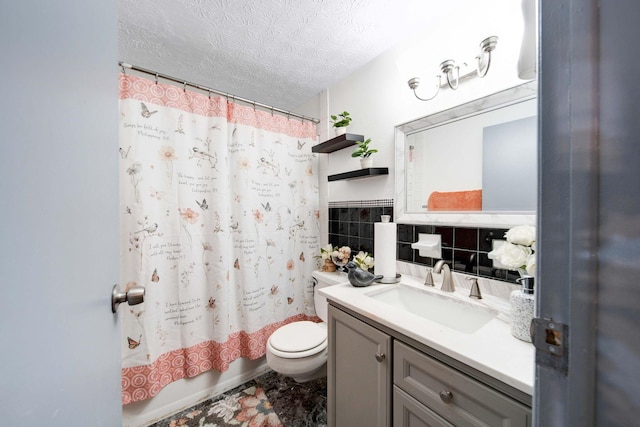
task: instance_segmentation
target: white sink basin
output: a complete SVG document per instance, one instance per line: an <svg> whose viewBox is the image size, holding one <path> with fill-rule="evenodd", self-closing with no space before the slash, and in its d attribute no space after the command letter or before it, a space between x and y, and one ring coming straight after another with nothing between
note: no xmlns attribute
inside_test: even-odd
<svg viewBox="0 0 640 427"><path fill-rule="evenodd" d="M401 284L383 289L369 292L365 295L371 298L437 323L463 333L472 334L497 316L497 312L489 308L479 306L449 297L444 294L438 295L439 290L428 291Z"/></svg>

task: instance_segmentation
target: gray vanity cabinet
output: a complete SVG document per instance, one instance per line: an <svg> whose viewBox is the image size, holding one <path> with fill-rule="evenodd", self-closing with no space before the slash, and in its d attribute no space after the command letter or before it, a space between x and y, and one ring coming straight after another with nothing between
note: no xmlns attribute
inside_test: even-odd
<svg viewBox="0 0 640 427"><path fill-rule="evenodd" d="M389 404L391 400L391 349L391 337L375 328L329 305L329 332L328 379L328 394L327 411L329 427L385 427L391 425L391 409Z"/></svg>
<svg viewBox="0 0 640 427"><path fill-rule="evenodd" d="M358 318L330 304L329 312L328 401L328 419L330 427L359 427L382 426L407 427L463 427L467 426L516 427L527 427L531 425L531 408L520 400L514 399L506 389L502 392L478 380L478 374L465 373L462 364L451 362L457 370L428 354L431 350L426 347L421 350L404 342L401 334L362 318Z"/></svg>

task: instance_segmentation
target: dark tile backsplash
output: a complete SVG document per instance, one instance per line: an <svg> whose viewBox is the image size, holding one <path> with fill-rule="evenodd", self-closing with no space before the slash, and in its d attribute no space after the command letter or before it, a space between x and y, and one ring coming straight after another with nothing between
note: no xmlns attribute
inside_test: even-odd
<svg viewBox="0 0 640 427"><path fill-rule="evenodd" d="M492 250L492 240L496 239L503 240L507 229L422 225L398 224L396 256L398 260L432 267L438 259L420 256L418 251L411 248L411 244L417 241L419 233L438 234L442 235L442 257L449 262L451 270L502 281L514 282L519 277L517 272L493 268L487 253ZM347 207L335 206L336 202L329 205L329 242L335 246L350 246L354 255L361 250L373 255L374 229L373 223L380 221L380 215L390 215L393 222L393 207L389 200L382 200L367 206L375 201L353 202L345 202Z"/></svg>
<svg viewBox="0 0 640 427"><path fill-rule="evenodd" d="M492 239L498 239L503 240L506 229L466 227L398 224L398 260L419 264L432 267L438 259L419 256L419 251L411 249L410 245L418 240L418 234L422 233L433 234L440 234L442 241L442 258L448 261L451 269L455 271L498 280L513 282L518 276L516 272L512 272L502 269L496 269L492 267L492 261L488 258L488 254L492 249Z"/></svg>
<svg viewBox="0 0 640 427"><path fill-rule="evenodd" d="M373 245L374 229L373 224L380 221L381 215L390 215L393 222L393 206L387 201L380 201L380 204L376 204L370 205L372 202L346 202L349 206L333 207L329 207L329 242L335 246L350 246L354 255L360 251L368 252L369 254L373 254Z"/></svg>

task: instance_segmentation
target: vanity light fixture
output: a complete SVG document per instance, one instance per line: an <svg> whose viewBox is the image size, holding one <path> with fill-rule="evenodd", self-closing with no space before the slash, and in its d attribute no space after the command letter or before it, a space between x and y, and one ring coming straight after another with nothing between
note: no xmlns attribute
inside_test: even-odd
<svg viewBox="0 0 640 427"><path fill-rule="evenodd" d="M446 80L448 85L452 90L456 90L459 85L459 77L460 67L455 65L455 60L445 60L440 64L441 72L446 76ZM452 83L453 78L452 76L455 69L455 83Z"/></svg>
<svg viewBox="0 0 640 427"><path fill-rule="evenodd" d="M480 53L474 59L476 63L476 68L460 76L460 66L456 64L454 60L450 59L444 61L439 65L442 73L436 76L436 90L433 96L427 98L423 98L418 95L416 91L420 84L420 78L416 77L410 79L408 82L409 87L413 90L415 97L422 101L428 101L434 99L438 94L441 87L444 87L443 76L446 80L446 84L450 89L455 90L459 87L460 81L466 78L472 77L476 75L480 78L484 78L488 73L491 63L491 52L496 48L498 36L492 36L485 39L480 42ZM463 67L468 66L464 62Z"/></svg>

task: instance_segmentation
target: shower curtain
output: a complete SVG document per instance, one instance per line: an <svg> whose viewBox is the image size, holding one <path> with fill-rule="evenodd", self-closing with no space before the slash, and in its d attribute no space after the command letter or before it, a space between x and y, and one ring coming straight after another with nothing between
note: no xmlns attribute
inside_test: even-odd
<svg viewBox="0 0 640 427"><path fill-rule="evenodd" d="M167 383L212 369L225 371L232 361L240 357L255 359L264 355L267 338L280 325L299 320L315 320L311 274L317 266L315 255L319 253L319 210L316 156L310 152L316 136L316 125L229 102L225 97L213 97L139 77L120 74L120 201L121 279L127 288L140 284L146 288L144 304L124 307L122 320L122 404L154 397Z"/></svg>

